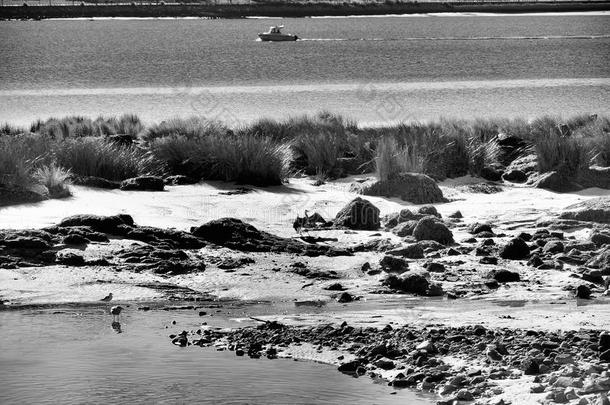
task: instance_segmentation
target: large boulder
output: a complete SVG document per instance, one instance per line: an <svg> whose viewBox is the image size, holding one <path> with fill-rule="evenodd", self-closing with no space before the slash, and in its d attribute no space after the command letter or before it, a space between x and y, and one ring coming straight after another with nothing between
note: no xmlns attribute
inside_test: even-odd
<svg viewBox="0 0 610 405"><path fill-rule="evenodd" d="M371 195L393 197L400 197L402 200L411 202L415 204L422 204L446 202L442 192L434 180L430 177L426 175L418 173L400 173L385 181L369 181L362 183L354 183L351 187L351 191L360 193L366 195Z"/></svg>
<svg viewBox="0 0 610 405"><path fill-rule="evenodd" d="M419 220L413 231L413 235L418 241L425 240L432 240L446 245L454 241L452 232L448 228L441 220L433 216L429 216Z"/></svg>
<svg viewBox="0 0 610 405"><path fill-rule="evenodd" d="M584 188L570 178L556 171L552 171L545 173L541 174L534 180L533 185L534 187L562 193L569 192L578 191Z"/></svg>
<svg viewBox="0 0 610 405"><path fill-rule="evenodd" d="M559 216L560 219L566 219L591 222L604 223L610 223L610 197L606 196L592 199L572 205L566 208Z"/></svg>
<svg viewBox="0 0 610 405"><path fill-rule="evenodd" d="M161 177L153 176L141 176L138 177L127 179L122 182L120 186L120 190L127 190L150 191L164 191L164 182Z"/></svg>
<svg viewBox="0 0 610 405"><path fill-rule="evenodd" d="M361 230L376 230L380 227L379 209L367 200L357 197L349 203L337 213L335 220L333 222L335 226L345 227L350 229Z"/></svg>
<svg viewBox="0 0 610 405"><path fill-rule="evenodd" d="M499 252L500 257L504 259L515 260L521 260L529 258L530 254L530 249L526 242L520 238L515 238L510 240L507 244L502 247Z"/></svg>

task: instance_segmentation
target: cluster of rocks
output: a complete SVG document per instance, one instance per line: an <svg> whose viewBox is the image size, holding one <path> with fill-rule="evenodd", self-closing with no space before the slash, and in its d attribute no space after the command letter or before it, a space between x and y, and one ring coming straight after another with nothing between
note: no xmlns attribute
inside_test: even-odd
<svg viewBox="0 0 610 405"><path fill-rule="evenodd" d="M595 404L598 398L610 394L610 333L597 330L557 332L511 329L489 329L479 325L460 327L433 326L415 327L395 327L388 325L382 329L370 327L354 327L346 324L305 327L290 327L274 321L267 321L259 326L232 330L201 329L170 336L173 344L180 346L196 345L205 347L215 345L220 348L234 351L237 356L247 355L252 358L290 356L291 348L307 343L321 351L337 352L336 361L342 361L348 353L352 360L341 362L338 371L355 376L367 375L373 378L384 378L395 388L411 388L439 393L444 399L440 403L451 403L455 400L468 401L499 395L504 391L495 381L532 376L532 393L547 393L544 397L548 402L563 403L579 398L579 404ZM467 366L452 366L445 361L448 357L468 360Z"/></svg>

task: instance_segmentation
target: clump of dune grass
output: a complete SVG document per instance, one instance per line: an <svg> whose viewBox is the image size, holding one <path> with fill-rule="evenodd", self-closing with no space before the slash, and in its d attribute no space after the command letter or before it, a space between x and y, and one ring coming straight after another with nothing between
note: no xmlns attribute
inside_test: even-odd
<svg viewBox="0 0 610 405"><path fill-rule="evenodd" d="M135 146L128 146L118 145L107 141L103 138L95 137L87 137L78 139L66 139L56 145L54 149L54 155L58 164L70 170L74 175L99 177L113 181L120 181L128 178L145 175L155 175L162 174L164 170L163 164L148 152Z"/></svg>
<svg viewBox="0 0 610 405"><path fill-rule="evenodd" d="M418 148L414 145L407 145L399 146L398 142L393 137L384 137L379 142L377 146L377 154L375 158L376 174L380 181L388 181L398 174L408 172L423 173L424 157L419 154Z"/></svg>
<svg viewBox="0 0 610 405"><path fill-rule="evenodd" d="M53 163L52 164L39 167L33 171L32 176L37 183L45 187L48 193L48 197L53 198L63 198L71 196L71 192L68 186L70 183L70 178L71 172Z"/></svg>
<svg viewBox="0 0 610 405"><path fill-rule="evenodd" d="M27 131L23 128L15 126L12 125L8 123L5 123L0 126L0 136L12 136L26 133Z"/></svg>
<svg viewBox="0 0 610 405"><path fill-rule="evenodd" d="M302 156L306 164L303 168L307 174L323 173L326 176L332 176L338 164L338 159L344 156L347 148L346 137L328 132L319 132L315 133L306 133L292 140L290 144L297 156Z"/></svg>
<svg viewBox="0 0 610 405"><path fill-rule="evenodd" d="M213 137L208 144L208 155L207 160L210 165L209 178L263 186L281 184L288 175L290 156L290 149L288 145L279 143L268 137L259 137L251 135L243 136Z"/></svg>
<svg viewBox="0 0 610 405"><path fill-rule="evenodd" d="M230 132L228 127L220 121L207 119L203 117L191 117L189 118L173 118L151 126L141 133L141 139L145 142L150 142L156 139L172 136L181 136L187 139L203 138L210 136L223 136Z"/></svg>

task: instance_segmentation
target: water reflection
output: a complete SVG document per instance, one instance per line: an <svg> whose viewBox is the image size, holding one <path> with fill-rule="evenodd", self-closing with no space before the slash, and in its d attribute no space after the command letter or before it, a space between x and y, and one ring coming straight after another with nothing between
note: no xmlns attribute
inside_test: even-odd
<svg viewBox="0 0 610 405"><path fill-rule="evenodd" d="M122 333L122 331L121 324L118 322L117 321L113 321L111 327L112 325L112 329L117 333Z"/></svg>

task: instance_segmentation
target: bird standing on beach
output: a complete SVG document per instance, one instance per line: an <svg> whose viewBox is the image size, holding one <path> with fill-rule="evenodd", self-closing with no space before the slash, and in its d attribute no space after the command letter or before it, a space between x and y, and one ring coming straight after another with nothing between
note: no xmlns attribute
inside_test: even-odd
<svg viewBox="0 0 610 405"><path fill-rule="evenodd" d="M308 211L309 210L305 210L304 213L305 217L299 217L297 214L297 217L293 223L293 227L298 234L301 234L302 231L305 226L308 225L309 220Z"/></svg>
<svg viewBox="0 0 610 405"><path fill-rule="evenodd" d="M120 314L123 309L121 306L112 306L109 313L113 315L113 323L115 322L119 322L117 321L120 320Z"/></svg>
<svg viewBox="0 0 610 405"><path fill-rule="evenodd" d="M113 295L114 294L110 293L105 297L100 300L101 301L108 302L112 300L113 296Z"/></svg>

